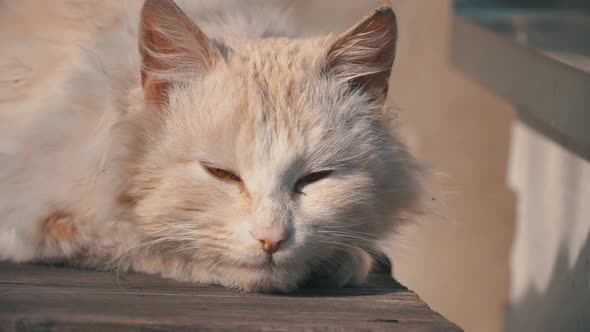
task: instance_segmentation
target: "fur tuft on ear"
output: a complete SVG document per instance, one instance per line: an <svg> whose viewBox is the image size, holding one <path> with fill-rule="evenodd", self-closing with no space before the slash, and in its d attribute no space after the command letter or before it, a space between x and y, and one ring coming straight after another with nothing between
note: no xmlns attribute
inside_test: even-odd
<svg viewBox="0 0 590 332"><path fill-rule="evenodd" d="M168 90L173 82L182 82L206 73L222 59L220 53L206 35L184 13L172 0L146 0L141 13L141 20L139 32L139 48L142 61L141 80L145 93L146 102L160 104L166 102Z"/></svg>
<svg viewBox="0 0 590 332"><path fill-rule="evenodd" d="M378 9L372 14L366 17L354 27L337 38L327 51L325 73L339 77L341 81L349 84L355 88L361 88L373 98L378 103L384 103L388 89L388 83L395 55L397 36L397 26L395 14L390 7L383 7Z"/></svg>

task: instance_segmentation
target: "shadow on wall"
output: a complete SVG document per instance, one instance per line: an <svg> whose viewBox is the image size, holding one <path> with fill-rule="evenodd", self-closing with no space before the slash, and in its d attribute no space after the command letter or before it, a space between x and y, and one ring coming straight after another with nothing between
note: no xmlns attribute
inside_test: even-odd
<svg viewBox="0 0 590 332"><path fill-rule="evenodd" d="M568 262L568 249L562 245L559 252L549 285L544 293L540 293L533 288L529 288L523 297L518 301L510 305L506 317L506 331L512 332L521 331L575 331L586 332L590 331L590 232L574 266L570 268Z"/></svg>

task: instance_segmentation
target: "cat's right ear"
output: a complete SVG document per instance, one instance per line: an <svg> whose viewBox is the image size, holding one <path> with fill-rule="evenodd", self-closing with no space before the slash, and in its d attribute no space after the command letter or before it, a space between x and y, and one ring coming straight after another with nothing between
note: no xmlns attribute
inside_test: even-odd
<svg viewBox="0 0 590 332"><path fill-rule="evenodd" d="M141 13L141 20L139 30L139 49L142 61L141 68L141 80L144 91L146 103L166 104L169 90L173 83L186 80L199 75L203 75L214 67L222 58L220 52L198 26L190 20L178 6L172 0L146 0Z"/></svg>

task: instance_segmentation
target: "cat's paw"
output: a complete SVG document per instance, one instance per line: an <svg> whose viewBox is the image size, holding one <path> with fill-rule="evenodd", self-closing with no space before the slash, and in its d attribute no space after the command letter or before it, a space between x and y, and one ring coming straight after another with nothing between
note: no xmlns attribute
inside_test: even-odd
<svg viewBox="0 0 590 332"><path fill-rule="evenodd" d="M310 281L310 285L314 287L331 288L338 288L348 286L359 286L365 281L372 267L373 262L371 257L366 251L357 248L331 258L329 263L325 263L321 270L315 273Z"/></svg>

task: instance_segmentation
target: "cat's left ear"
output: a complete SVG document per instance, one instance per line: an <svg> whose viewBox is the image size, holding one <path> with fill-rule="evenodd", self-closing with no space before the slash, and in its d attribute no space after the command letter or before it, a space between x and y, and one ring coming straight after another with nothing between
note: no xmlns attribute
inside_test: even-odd
<svg viewBox="0 0 590 332"><path fill-rule="evenodd" d="M363 19L355 26L340 36L333 42L328 50L324 69L326 74L338 77L343 83L347 83L353 88L363 89L377 103L384 103L388 89L388 83L395 56L397 36L397 28L396 17L391 7L382 7Z"/></svg>
<svg viewBox="0 0 590 332"><path fill-rule="evenodd" d="M141 79L144 90L146 102L151 103L161 104L166 102L169 90L173 83L185 81L195 77L207 74L216 64L223 60L218 49L199 27L189 18L184 13L172 0L146 0L141 13L141 21L139 29L139 48L142 62Z"/></svg>

